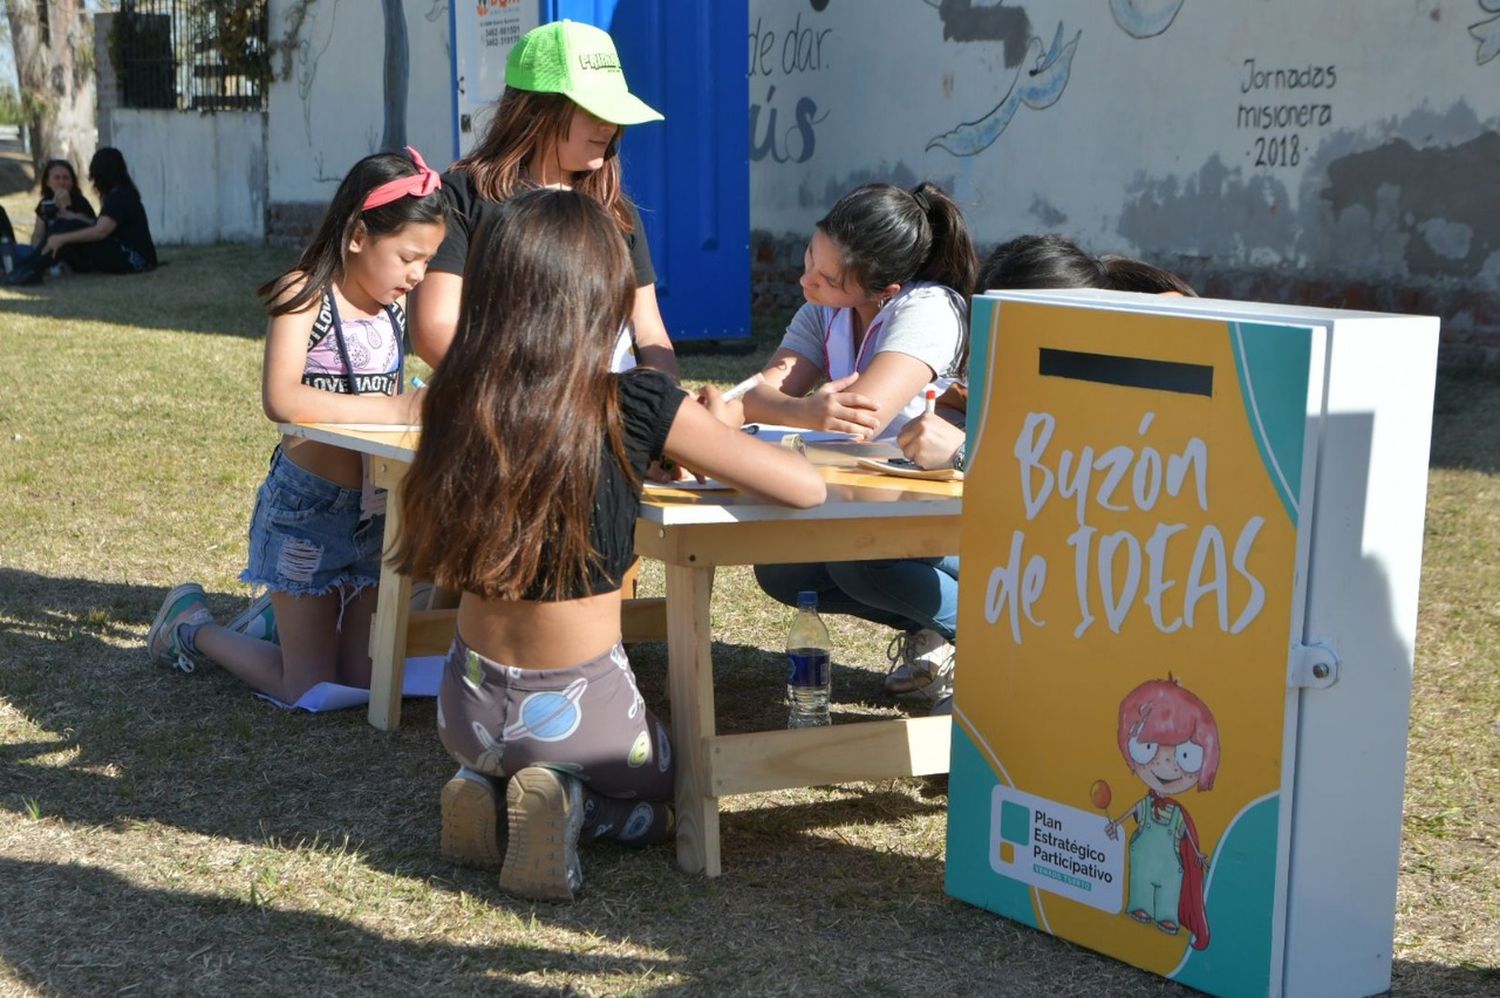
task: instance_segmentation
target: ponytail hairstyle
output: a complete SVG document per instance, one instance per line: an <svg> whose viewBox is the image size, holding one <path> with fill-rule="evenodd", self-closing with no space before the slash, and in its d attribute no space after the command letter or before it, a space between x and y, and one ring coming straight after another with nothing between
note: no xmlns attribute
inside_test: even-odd
<svg viewBox="0 0 1500 998"><path fill-rule="evenodd" d="M567 138L579 105L561 93L529 91L507 86L479 143L468 154L453 164L451 170L468 172L480 197L497 204L534 185L527 176L526 165L535 157L548 154ZM590 195L605 206L623 234L628 234L634 229L622 186L618 147L625 128L618 126L614 137L606 148L604 165L598 170L574 173L570 186Z"/></svg>
<svg viewBox="0 0 1500 998"><path fill-rule="evenodd" d="M299 312L320 299L326 293L343 268L347 246L360 227L372 241L397 232L410 223L446 224L447 203L440 189L422 196L408 195L366 210L362 207L368 195L384 183L417 175L421 170L408 155L388 152L370 155L358 161L341 182L313 238L292 268L256 289L271 317Z"/></svg>
<svg viewBox="0 0 1500 998"><path fill-rule="evenodd" d="M589 570L603 562L589 538L603 449L607 448L634 483L624 446L615 377L608 368L617 332L629 317L635 293L634 270L614 219L597 200L579 191L536 189L509 198L474 233L462 286L459 321L453 345L431 380L422 409L423 435L401 492L402 527L389 563L403 574L433 579L438 585L500 599L565 599L588 589Z"/></svg>
<svg viewBox="0 0 1500 998"><path fill-rule="evenodd" d="M123 154L117 148L105 146L98 149L91 159L88 169L88 176L102 197L117 188L124 188L138 195L138 191L129 174Z"/></svg>
<svg viewBox="0 0 1500 998"><path fill-rule="evenodd" d="M964 294L973 285L978 259L958 206L940 187L925 181L910 191L888 183L868 183L844 195L816 226L842 250L841 269L867 292L877 293L892 284L904 285L914 280L932 281Z"/></svg>
<svg viewBox="0 0 1500 998"><path fill-rule="evenodd" d="M1116 255L1106 255L1100 259L1106 272L1109 287L1116 290L1140 292L1150 294L1175 294L1187 297L1197 297L1196 291L1178 275L1140 260Z"/></svg>

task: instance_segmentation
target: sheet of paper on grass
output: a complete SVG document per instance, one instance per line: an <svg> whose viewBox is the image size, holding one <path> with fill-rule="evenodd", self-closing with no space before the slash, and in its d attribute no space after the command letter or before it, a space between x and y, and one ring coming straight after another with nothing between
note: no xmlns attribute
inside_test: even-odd
<svg viewBox="0 0 1500 998"><path fill-rule="evenodd" d="M324 681L314 686L293 704L288 704L261 692L255 695L285 709L298 709L315 713L350 709L368 704L370 697L369 690ZM408 657L405 666L402 697L437 697L445 656Z"/></svg>

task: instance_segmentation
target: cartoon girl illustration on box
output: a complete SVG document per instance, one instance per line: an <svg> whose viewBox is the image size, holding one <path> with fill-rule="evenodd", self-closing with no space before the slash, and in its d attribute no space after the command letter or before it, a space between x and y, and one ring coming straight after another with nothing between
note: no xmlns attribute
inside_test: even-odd
<svg viewBox="0 0 1500 998"><path fill-rule="evenodd" d="M1120 704L1117 735L1119 748L1132 772L1148 787L1148 794L1107 826L1106 833L1113 840L1128 817L1137 825L1129 840L1128 916L1139 923L1152 925L1173 936L1186 927L1194 950L1208 947L1210 935L1204 903L1204 880L1208 864L1194 824L1186 809L1172 796L1196 787L1200 792L1212 789L1221 752L1216 722L1210 709L1169 674L1167 680L1148 680L1131 691Z"/></svg>

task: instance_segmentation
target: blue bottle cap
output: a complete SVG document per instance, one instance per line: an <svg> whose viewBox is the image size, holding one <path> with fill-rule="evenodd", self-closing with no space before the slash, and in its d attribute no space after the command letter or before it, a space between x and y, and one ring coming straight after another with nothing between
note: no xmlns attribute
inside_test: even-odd
<svg viewBox="0 0 1500 998"><path fill-rule="evenodd" d="M808 590L804 590L798 592L797 603L799 609L816 609L818 600L816 591Z"/></svg>

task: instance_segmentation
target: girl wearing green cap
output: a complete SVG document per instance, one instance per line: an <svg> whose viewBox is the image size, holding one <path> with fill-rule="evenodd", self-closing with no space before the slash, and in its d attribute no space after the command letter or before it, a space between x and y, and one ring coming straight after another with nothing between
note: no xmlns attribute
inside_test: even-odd
<svg viewBox="0 0 1500 998"><path fill-rule="evenodd" d="M618 147L623 126L662 120L662 116L629 92L611 36L596 27L566 20L538 26L518 40L507 60L505 89L480 143L442 175L443 189L453 209L447 235L412 306L412 341L415 352L435 367L446 353L456 330L464 270L472 234L502 203L522 191L541 187L579 190L601 202L614 220L628 247L637 285L628 325L616 347L614 367L620 371L638 362L677 377L676 358L655 297L656 276L638 210L623 192Z"/></svg>

